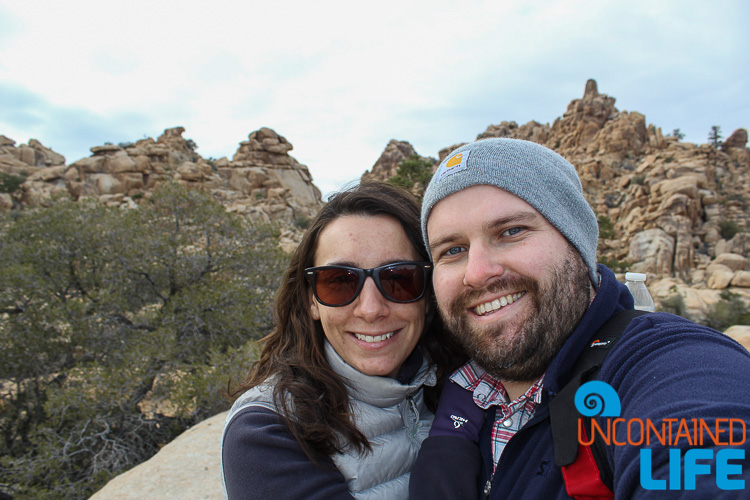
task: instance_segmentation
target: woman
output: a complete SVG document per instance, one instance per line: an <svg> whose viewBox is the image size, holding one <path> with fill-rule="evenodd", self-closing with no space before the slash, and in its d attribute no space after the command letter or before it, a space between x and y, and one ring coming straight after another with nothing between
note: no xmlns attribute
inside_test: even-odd
<svg viewBox="0 0 750 500"><path fill-rule="evenodd" d="M432 422L437 381L463 361L457 357L433 311L429 258L422 244L417 203L411 195L386 183L366 183L334 195L318 214L293 255L275 302L276 329L266 338L261 358L253 367L228 416L223 437L222 468L225 491L230 498L328 499L355 498L399 499L408 497L408 473Z"/></svg>

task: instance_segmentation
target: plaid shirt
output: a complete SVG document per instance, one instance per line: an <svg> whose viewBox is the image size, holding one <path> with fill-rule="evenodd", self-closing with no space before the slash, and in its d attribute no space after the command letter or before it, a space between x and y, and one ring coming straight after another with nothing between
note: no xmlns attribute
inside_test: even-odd
<svg viewBox="0 0 750 500"><path fill-rule="evenodd" d="M544 375L539 378L523 395L511 402L502 382L490 375L483 369L471 361L455 372L450 378L465 389L473 392L474 403L481 408L487 410L490 406L497 405L495 421L492 430L493 472L507 443L515 433L533 417L536 409L541 400Z"/></svg>

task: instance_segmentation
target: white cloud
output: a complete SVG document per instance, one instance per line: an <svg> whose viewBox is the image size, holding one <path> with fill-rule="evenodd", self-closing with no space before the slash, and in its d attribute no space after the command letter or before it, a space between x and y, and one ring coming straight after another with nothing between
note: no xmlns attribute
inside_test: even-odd
<svg viewBox="0 0 750 500"><path fill-rule="evenodd" d="M472 139L490 124L507 120L551 122L563 113L570 100L581 96L587 78L596 78L600 91L617 98L617 108L645 113L647 120L668 132L679 126L692 142L704 142L710 125L719 124L726 135L739 127L748 127L747 17L750 5L741 0L708 5L702 2L652 1L606 2L587 0L523 3L508 1L434 1L358 3L339 1L213 2L136 0L123 5L89 0L58 3L35 0L0 4L0 121L0 132L22 142L33 136L74 160L89 153L88 148L106 140L114 142L159 135L164 128L182 125L204 156L231 156L251 131L268 125L294 143L293 156L309 167L317 185L326 193L370 168L390 139L410 140L421 154L435 156L440 148Z"/></svg>

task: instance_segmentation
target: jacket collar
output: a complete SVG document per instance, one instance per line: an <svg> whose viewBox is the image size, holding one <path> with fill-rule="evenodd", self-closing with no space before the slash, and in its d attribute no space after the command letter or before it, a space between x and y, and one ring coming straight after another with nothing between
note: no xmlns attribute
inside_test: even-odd
<svg viewBox="0 0 750 500"><path fill-rule="evenodd" d="M422 365L409 384L402 384L393 378L380 376L372 376L363 374L344 361L327 340L325 340L325 355L332 369L341 376L347 386L349 394L354 398L377 407L388 407L401 402L406 396L419 390L423 385L434 386L436 381L435 367L430 365L426 357L422 355Z"/></svg>

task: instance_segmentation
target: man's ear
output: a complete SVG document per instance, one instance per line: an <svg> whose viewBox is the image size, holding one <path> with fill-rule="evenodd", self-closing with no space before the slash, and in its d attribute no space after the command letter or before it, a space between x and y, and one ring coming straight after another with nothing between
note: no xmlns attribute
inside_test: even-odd
<svg viewBox="0 0 750 500"><path fill-rule="evenodd" d="M318 307L318 304L314 296L314 295L311 294L310 313L313 320L317 321L321 319Z"/></svg>

